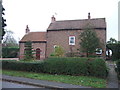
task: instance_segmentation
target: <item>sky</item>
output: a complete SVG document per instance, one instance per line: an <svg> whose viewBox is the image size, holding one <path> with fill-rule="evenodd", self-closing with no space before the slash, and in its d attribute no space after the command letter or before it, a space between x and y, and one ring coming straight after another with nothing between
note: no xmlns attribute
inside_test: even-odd
<svg viewBox="0 0 120 90"><path fill-rule="evenodd" d="M8 21L6 21L7 25L6 30L10 30L14 32L14 36L17 41L19 41L25 34L26 25L28 25L30 29L31 32L41 31L46 31L48 27L51 22L51 17L54 15L56 18L56 20L71 20L82 19L86 19L88 18L88 14L90 11L91 15L91 18L106 18L107 28L107 41L111 38L109 37L116 38L114 39L118 40L118 3L120 0L3 0L3 5L6 10L5 9L5 14L4 18Z"/></svg>

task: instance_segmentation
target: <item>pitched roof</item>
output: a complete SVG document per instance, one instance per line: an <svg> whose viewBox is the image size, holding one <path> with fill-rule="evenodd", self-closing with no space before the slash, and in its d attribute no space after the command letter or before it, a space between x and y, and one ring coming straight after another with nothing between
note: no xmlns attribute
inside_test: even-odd
<svg viewBox="0 0 120 90"><path fill-rule="evenodd" d="M55 22L50 24L47 30L65 30L68 29L66 30L73 29L81 29L85 28L85 26L89 23L95 28L101 28L106 29L106 25L105 18L97 18L95 19L88 19L74 20L70 20L56 21Z"/></svg>
<svg viewBox="0 0 120 90"><path fill-rule="evenodd" d="M35 42L42 42L40 41L45 42L46 42L46 32L29 32L29 33L24 35L24 37L19 41L22 42L30 41Z"/></svg>

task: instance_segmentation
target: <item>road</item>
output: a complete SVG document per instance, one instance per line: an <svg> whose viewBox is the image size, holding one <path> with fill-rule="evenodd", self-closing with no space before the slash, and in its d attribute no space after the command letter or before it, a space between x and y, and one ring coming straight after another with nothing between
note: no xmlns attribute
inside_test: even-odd
<svg viewBox="0 0 120 90"><path fill-rule="evenodd" d="M42 88L44 87L40 87L28 85L16 83L4 81L2 81L2 88ZM1 82L1 81L0 80L0 82Z"/></svg>

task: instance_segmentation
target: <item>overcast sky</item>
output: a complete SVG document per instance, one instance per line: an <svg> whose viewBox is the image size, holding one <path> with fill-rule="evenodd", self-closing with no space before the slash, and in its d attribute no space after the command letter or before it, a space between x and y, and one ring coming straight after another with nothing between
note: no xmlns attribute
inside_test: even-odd
<svg viewBox="0 0 120 90"><path fill-rule="evenodd" d="M5 17L7 21L7 25L6 29L14 32L14 35L16 39L17 40L21 39L25 34L25 31L26 25L30 25L29 26L31 32L40 31L46 31L51 21L52 14L53 15L55 15L57 21L58 20L69 20L80 19L84 19L88 18L88 12L92 13L91 14L91 18L106 18L107 26L107 39L108 41L110 37L116 38L114 39L118 40L118 1L120 1L120 0L3 0L3 5L6 10L4 18Z"/></svg>

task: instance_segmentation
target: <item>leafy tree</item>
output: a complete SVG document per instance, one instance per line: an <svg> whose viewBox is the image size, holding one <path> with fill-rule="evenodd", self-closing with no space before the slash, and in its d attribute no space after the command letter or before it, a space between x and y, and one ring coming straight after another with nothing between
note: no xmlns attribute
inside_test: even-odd
<svg viewBox="0 0 120 90"><path fill-rule="evenodd" d="M17 42L13 36L13 32L11 31L6 31L6 33L3 39L3 47L18 47L18 43Z"/></svg>
<svg viewBox="0 0 120 90"><path fill-rule="evenodd" d="M91 29L93 28L88 24L85 28L85 29L80 35L80 41L81 39L80 45L80 49L79 50L83 52L85 52L87 57L90 55L88 54L92 54L96 51L96 47L97 49L100 45L100 42L98 37L97 36L95 31Z"/></svg>
<svg viewBox="0 0 120 90"><path fill-rule="evenodd" d="M117 43L117 40L113 39L115 38L110 38L110 40L106 43L108 44L112 44Z"/></svg>
<svg viewBox="0 0 120 90"><path fill-rule="evenodd" d="M112 50L112 60L116 60L120 59L120 42L112 38L110 38L110 39L107 43L106 47L107 47L109 53L109 50ZM109 54L108 57L110 57Z"/></svg>
<svg viewBox="0 0 120 90"><path fill-rule="evenodd" d="M32 42L31 41L27 41L25 44L25 48L24 52L25 50L24 55L25 55L24 60L28 61L33 59L33 52L32 48L33 50L32 46Z"/></svg>
<svg viewBox="0 0 120 90"><path fill-rule="evenodd" d="M5 9L2 5L2 40L4 35L5 35L5 31L4 28L8 25L4 22L6 22L6 19L4 19L3 15L5 15L4 10L5 12Z"/></svg>

